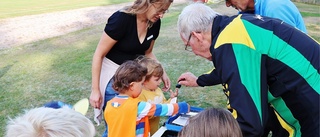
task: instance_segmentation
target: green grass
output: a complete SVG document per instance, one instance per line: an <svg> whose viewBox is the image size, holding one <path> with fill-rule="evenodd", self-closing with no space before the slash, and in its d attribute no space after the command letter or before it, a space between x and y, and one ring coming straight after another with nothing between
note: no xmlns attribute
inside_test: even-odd
<svg viewBox="0 0 320 137"><path fill-rule="evenodd" d="M297 6L303 17L319 17L320 15L319 16L320 12L320 8L319 5L315 5L302 3L295 2L294 4Z"/></svg>
<svg viewBox="0 0 320 137"><path fill-rule="evenodd" d="M32 15L41 13L45 13L59 11L74 9L87 7L96 6L106 6L106 5L122 3L127 2L132 2L132 0L3 0L1 1L0 2L0 19L6 18L13 17L28 15Z"/></svg>
<svg viewBox="0 0 320 137"><path fill-rule="evenodd" d="M14 117L23 112L23 109L28 109L41 106L46 102L53 100L58 100L73 104L79 100L90 96L91 88L91 64L92 56L97 45L105 24L101 24L96 26L61 36L43 40L0 51L1 60L0 63L0 123L0 136L4 136L5 127L8 116ZM172 82L172 87L174 87L177 79L181 73L189 71L197 75L201 74L208 71L212 68L212 63L194 55L190 52L185 51L183 44L177 32L176 27L177 17L185 5L170 6L170 11L162 20L161 32L158 39L155 44L154 51L155 54L166 70ZM204 108L211 107L224 107L226 103L226 98L223 93L220 85L211 87L197 88L182 87L178 99L180 101L186 101L192 105ZM104 130L104 124L97 128L97 137L101 135ZM313 26L309 26L308 31L320 28L318 23ZM90 107L87 116L93 118L92 108ZM310 36L317 37L319 32ZM310 7L304 7L300 8L310 10ZM168 92L164 94L168 97Z"/></svg>
<svg viewBox="0 0 320 137"><path fill-rule="evenodd" d="M91 59L105 24L102 24L97 26L65 35L36 42L5 50L0 51L1 60L0 63L0 87L1 93L0 98L2 102L0 105L0 136L2 136L8 116L13 117L20 113L25 109L41 106L45 102L53 100L60 100L72 104L82 98L89 97L91 84ZM171 9L169 14L166 14L162 21L163 22L160 36L156 42L154 51L159 60L162 62L172 82L173 88L179 75L184 72L189 71L194 72L197 76L211 69L211 63L193 55L189 52L185 51L182 43L175 29L177 17L183 6L179 6ZM188 102L192 105L201 107L220 106L224 103L225 97L221 91L221 86L216 87L200 88L190 88L182 87L179 97L179 100ZM99 126L97 136L100 136L104 129L104 126ZM88 117L93 118L92 107L88 113ZM182 54L177 57L176 54Z"/></svg>
<svg viewBox="0 0 320 137"><path fill-rule="evenodd" d="M307 4L303 3L299 3L295 2L295 4L298 8L301 14L304 19L306 27L307 27L308 33L311 36L316 40L319 42L320 40L320 6L318 5Z"/></svg>
<svg viewBox="0 0 320 137"><path fill-rule="evenodd" d="M303 17L320 17L320 13L316 13L304 12L300 12Z"/></svg>
<svg viewBox="0 0 320 137"><path fill-rule="evenodd" d="M60 100L72 104L81 99L90 96L91 71L91 59L99 38L102 26L99 27L83 30L63 36L45 40L25 45L21 47L3 51L0 54L3 58L1 58L0 81L0 87L1 93L0 98L2 102L0 105L0 119L1 129L0 133L3 133L5 122L8 116L12 117L26 109L40 106L47 101L56 100ZM79 41L79 36L82 37Z"/></svg>

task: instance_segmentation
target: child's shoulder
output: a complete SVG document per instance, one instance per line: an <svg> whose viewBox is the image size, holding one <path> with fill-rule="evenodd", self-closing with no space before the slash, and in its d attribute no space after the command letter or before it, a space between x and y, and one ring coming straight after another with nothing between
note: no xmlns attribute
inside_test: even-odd
<svg viewBox="0 0 320 137"><path fill-rule="evenodd" d="M164 96L163 91L158 87L156 90L152 91L143 89L141 93L142 94L146 96Z"/></svg>

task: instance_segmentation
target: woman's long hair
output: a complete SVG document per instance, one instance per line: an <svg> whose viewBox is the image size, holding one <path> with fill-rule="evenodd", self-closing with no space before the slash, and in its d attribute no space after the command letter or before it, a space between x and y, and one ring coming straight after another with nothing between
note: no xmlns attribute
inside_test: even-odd
<svg viewBox="0 0 320 137"><path fill-rule="evenodd" d="M137 0L135 1L134 1L133 5L129 6L125 6L121 11L126 13L134 15L139 14L141 14L147 12L147 11L152 4L157 3L161 4L162 6L158 8L161 8L165 6L167 4L169 4L173 2L173 0ZM148 24L149 28L153 25L153 23L149 21L148 20Z"/></svg>

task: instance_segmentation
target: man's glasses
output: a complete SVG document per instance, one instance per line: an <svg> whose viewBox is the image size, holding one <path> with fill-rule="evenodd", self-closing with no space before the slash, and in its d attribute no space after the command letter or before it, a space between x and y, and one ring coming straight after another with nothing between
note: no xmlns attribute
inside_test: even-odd
<svg viewBox="0 0 320 137"><path fill-rule="evenodd" d="M189 46L189 42L191 38L192 34L190 33L188 40L185 46L185 50L192 52L192 49L190 45Z"/></svg>

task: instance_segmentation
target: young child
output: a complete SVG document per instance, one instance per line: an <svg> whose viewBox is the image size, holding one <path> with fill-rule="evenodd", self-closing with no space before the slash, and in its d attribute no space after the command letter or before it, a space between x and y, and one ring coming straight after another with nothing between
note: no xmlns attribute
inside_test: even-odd
<svg viewBox="0 0 320 137"><path fill-rule="evenodd" d="M64 137L94 137L95 133L95 129L93 124L87 117L80 113L66 106L61 108L56 108L42 107L36 108L26 111L23 115L19 116L14 119L10 119L8 123L5 137Z"/></svg>
<svg viewBox="0 0 320 137"><path fill-rule="evenodd" d="M240 127L238 123L228 110L227 110L220 108L210 108L212 109L207 109L201 112L195 116L190 118L188 124L179 132L178 137L242 137L242 133Z"/></svg>
<svg viewBox="0 0 320 137"><path fill-rule="evenodd" d="M159 87L162 81L161 80L162 74L163 76L164 71L160 63L157 61L153 59L143 56L139 56L135 61L137 62L144 67L146 67L148 72L143 83L143 86L142 91L138 98L144 101L151 103L151 104L176 103L178 93L178 89L177 87L174 93L171 89L170 92L170 98L168 101L165 97L162 90ZM153 135L159 128L160 117L149 117L150 131L151 135Z"/></svg>
<svg viewBox="0 0 320 137"><path fill-rule="evenodd" d="M140 94L142 90L144 80L147 73L147 68L143 67L135 61L127 61L121 65L117 70L114 76L114 80L113 87L119 94L109 101L107 103L106 110L104 113L105 119L108 125L108 136L113 137L132 137L136 136L142 137L142 136L146 137L150 135L149 122L148 116L169 116L174 115L178 113L185 113L189 112L189 105L185 102L170 104L153 104L146 102L144 102L137 98Z"/></svg>

